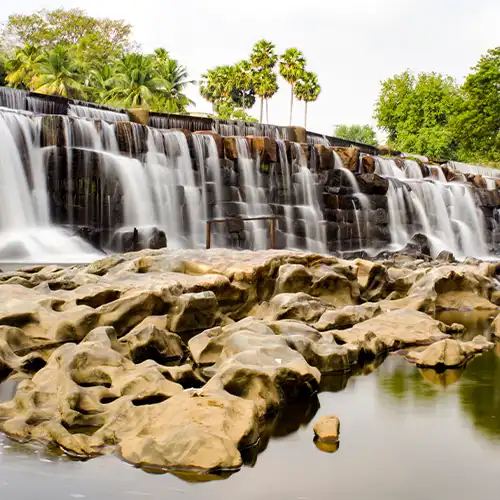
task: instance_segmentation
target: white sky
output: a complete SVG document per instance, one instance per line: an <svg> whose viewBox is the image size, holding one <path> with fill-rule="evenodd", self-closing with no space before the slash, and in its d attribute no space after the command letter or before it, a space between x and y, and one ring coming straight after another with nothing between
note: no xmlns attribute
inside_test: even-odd
<svg viewBox="0 0 500 500"><path fill-rule="evenodd" d="M206 69L222 64L229 64L248 56L254 42L262 38L272 40L280 53L292 46L302 49L307 59L309 69L317 73L323 90L317 102L309 106L308 129L330 135L334 124L374 123L372 116L381 81L408 68L414 71L436 71L449 74L461 81L483 52L500 44L500 0L317 0L313 3L302 0L255 0L244 2L237 0L63 0L22 0L18 3L0 1L0 20L6 20L11 13L29 13L41 9L81 7L94 16L120 18L133 24L135 38L145 52L161 46L188 68L190 78L197 79ZM289 86L281 79L281 90L270 102L270 123L288 124ZM197 103L195 111L210 112L211 106L199 96L197 88L192 88L189 95ZM303 103L295 105L294 124L303 125ZM257 106L252 113L258 118Z"/></svg>

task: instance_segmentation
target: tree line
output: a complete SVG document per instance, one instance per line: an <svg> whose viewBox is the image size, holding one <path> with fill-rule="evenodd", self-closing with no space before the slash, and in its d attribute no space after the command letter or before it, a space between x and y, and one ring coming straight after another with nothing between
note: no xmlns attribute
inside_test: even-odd
<svg viewBox="0 0 500 500"><path fill-rule="evenodd" d="M200 94L213 105L213 111L221 119L239 119L252 120L251 116L246 111L254 106L256 99L260 98L260 123L264 120L264 102L266 109L266 120L269 124L269 101L279 89L277 68L282 77L290 86L290 100L289 121L292 125L294 98L304 102L305 106L304 126L307 125L307 104L316 101L321 91L317 75L306 70L306 60L302 52L296 48L287 49L280 57L275 52L276 47L272 42L265 40L260 40L254 46L248 60L242 60L233 65L223 65L209 70L202 76L200 84Z"/></svg>
<svg viewBox="0 0 500 500"><path fill-rule="evenodd" d="M406 71L382 82L380 95L375 107L375 116L381 129L387 132L389 145L394 149L439 158L496 166L500 166L500 46L488 51L471 70L461 86L452 77L436 73L421 73L416 75L410 71Z"/></svg>
<svg viewBox="0 0 500 500"><path fill-rule="evenodd" d="M121 107L145 107L153 111L183 113L192 102L185 94L187 86L194 83L188 76L186 68L171 57L166 49L160 47L150 54L142 53L131 39L132 26L120 20L98 19L89 16L81 9L59 9L52 11L43 10L30 15L11 15L0 34L0 82L11 87L34 91L39 93L81 99Z"/></svg>

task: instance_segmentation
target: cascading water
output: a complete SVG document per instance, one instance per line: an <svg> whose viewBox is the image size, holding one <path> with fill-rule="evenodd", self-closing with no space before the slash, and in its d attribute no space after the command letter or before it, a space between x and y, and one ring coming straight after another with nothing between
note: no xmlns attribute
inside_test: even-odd
<svg viewBox="0 0 500 500"><path fill-rule="evenodd" d="M267 201L260 182L260 163L252 158L247 140L241 137L235 137L238 160L238 165L240 176L240 189L243 194L242 208L241 215L248 217L270 216L271 214ZM266 222L256 221L250 221L246 222L251 228L255 249L265 249L267 246L267 226Z"/></svg>
<svg viewBox="0 0 500 500"><path fill-rule="evenodd" d="M69 104L68 116L84 118L95 120L104 120L108 122L112 122L129 121L129 116L125 113L118 112L108 110L73 104Z"/></svg>
<svg viewBox="0 0 500 500"><path fill-rule="evenodd" d="M40 131L36 121L27 116L7 111L0 111L0 174L1 178L0 187L1 194L0 199L0 258L4 261L56 262L63 263L96 258L98 254L92 247L79 238L73 237L61 228L50 225L46 180L43 170L42 156L43 152L38 143Z"/></svg>
<svg viewBox="0 0 500 500"><path fill-rule="evenodd" d="M298 170L297 177L299 182L294 185L296 196L300 203L297 207L301 218L304 224L304 230L306 243L305 249L316 252L322 253L326 252L326 238L324 233L323 216L319 203L313 175L307 164L307 159L301 145L296 143L292 143L295 158L297 162Z"/></svg>
<svg viewBox="0 0 500 500"><path fill-rule="evenodd" d="M387 177L389 184L387 196L388 203L389 223L393 248L402 248L416 232L425 233L431 245L433 256L444 250L448 250L459 256L487 256L488 250L484 235L484 223L481 211L475 205L468 185L457 183L446 183L429 178L424 179L420 168L416 162L405 160L403 172L392 159L376 158L376 173Z"/></svg>
<svg viewBox="0 0 500 500"><path fill-rule="evenodd" d="M340 170L343 174L353 192L353 196L359 201L359 208L353 201L353 207L356 224L358 238L361 244L362 243L363 237L363 233L365 234L367 239L369 239L370 235L368 216L370 209L370 203L368 197L361 192L359 185L354 174L349 170L345 168L342 160L336 151L332 151L335 169ZM363 221L364 219L364 230L362 229Z"/></svg>

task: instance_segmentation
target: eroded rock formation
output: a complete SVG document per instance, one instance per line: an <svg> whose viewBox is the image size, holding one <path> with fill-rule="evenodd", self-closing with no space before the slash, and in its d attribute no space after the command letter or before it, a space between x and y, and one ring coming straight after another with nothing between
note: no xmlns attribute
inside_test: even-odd
<svg viewBox="0 0 500 500"><path fill-rule="evenodd" d="M290 251L236 252L227 250L189 251L146 250L102 259L90 264L70 267L38 266L0 274L0 376L24 374L13 400L0 405L0 418L4 432L21 439L35 439L59 446L68 453L84 458L117 450L124 459L139 466L164 469L237 470L243 463L241 450L257 445L264 432L265 423L275 414L285 415L290 402L312 399L326 373L345 372L388 351L432 344L421 352L412 352L407 357L421 366L437 368L459 366L491 344L480 339L466 343L451 339L448 335L463 332L462 325L447 325L431 317L438 310L498 310L497 265L485 262L463 264L410 258L404 255L388 255L384 261L351 260Z"/></svg>

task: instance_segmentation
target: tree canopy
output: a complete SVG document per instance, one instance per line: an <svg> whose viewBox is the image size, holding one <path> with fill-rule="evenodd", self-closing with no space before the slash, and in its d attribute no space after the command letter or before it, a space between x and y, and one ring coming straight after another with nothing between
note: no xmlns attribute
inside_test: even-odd
<svg viewBox="0 0 500 500"><path fill-rule="evenodd" d="M75 8L67 10L61 8L52 11L46 10L41 10L32 14L15 14L10 16L0 36L3 41L4 50L11 52L17 47L27 44L33 46L37 46L48 51L59 45L78 46L80 50L80 56L84 56L86 60L102 63L106 62L136 48L131 39L132 26L124 21L105 18L98 19L86 14L84 10Z"/></svg>
<svg viewBox="0 0 500 500"><path fill-rule="evenodd" d="M355 142L358 142L371 145L377 145L376 132L371 126L367 125L338 125L335 129L334 136Z"/></svg>
<svg viewBox="0 0 500 500"><path fill-rule="evenodd" d="M456 146L452 132L453 119L462 102L460 90L455 81L450 77L435 73L423 73L415 75L408 70L383 82L379 99L375 108L375 116L380 127L387 132L390 145L395 149L442 158L456 158Z"/></svg>
<svg viewBox="0 0 500 500"><path fill-rule="evenodd" d="M145 54L136 50L135 44L130 38L131 26L119 20L93 18L80 9L58 9L54 11L43 10L30 15L11 15L1 34L3 51L0 55L0 84L3 78L9 86L49 94L89 100L103 104L109 104L126 107L143 106L153 111L183 113L189 105L195 104L185 94L186 88L195 82L189 80L186 68L173 59L165 48L157 48L153 54Z"/></svg>

